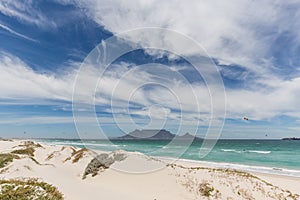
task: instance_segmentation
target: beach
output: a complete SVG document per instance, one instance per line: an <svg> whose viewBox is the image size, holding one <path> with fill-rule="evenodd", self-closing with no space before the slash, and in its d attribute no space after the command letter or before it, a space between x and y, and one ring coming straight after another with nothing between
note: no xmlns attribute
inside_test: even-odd
<svg viewBox="0 0 300 200"><path fill-rule="evenodd" d="M128 199L132 200L149 199L155 200L170 199L242 199L299 199L299 190L300 178L296 177L253 172L249 172L232 169L214 167L210 165L201 164L196 162L185 160L173 160L147 156L147 155L137 152L129 152L122 150L117 150L112 152L80 148L71 146L40 144L36 142L24 140L0 140L0 151L1 155L13 155L13 159L5 163L1 168L0 179L4 180L37 178L39 181L43 181L56 187L58 191L62 193L64 199L74 200L85 199Z"/></svg>

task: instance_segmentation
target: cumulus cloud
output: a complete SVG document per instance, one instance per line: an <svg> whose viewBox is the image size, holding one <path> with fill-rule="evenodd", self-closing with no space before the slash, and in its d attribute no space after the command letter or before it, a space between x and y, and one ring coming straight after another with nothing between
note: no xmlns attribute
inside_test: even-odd
<svg viewBox="0 0 300 200"><path fill-rule="evenodd" d="M252 1L253 0L223 2L218 0L208 1L202 1L194 0L187 2L177 0L165 1L152 0L148 1L138 0L129 2L124 0L111 1L77 0L58 0L58 2L68 3L72 3L83 9L92 19L113 33L117 33L143 27L158 27L172 29L188 36L194 39L202 45L212 57L224 60L229 63L234 63L239 64L265 77L265 74L271 75L270 62L264 62L267 60L272 60L274 47L272 44L277 43L279 38L284 34L290 34L294 47L287 47L294 50L290 53L297 53L295 47L299 46L300 41L299 32L300 24L298 18L300 14L300 5L298 1ZM168 42L169 38L163 35L159 38L149 40L145 39L145 35L140 35L128 39L150 46L152 41ZM182 44L187 54L194 52Z"/></svg>

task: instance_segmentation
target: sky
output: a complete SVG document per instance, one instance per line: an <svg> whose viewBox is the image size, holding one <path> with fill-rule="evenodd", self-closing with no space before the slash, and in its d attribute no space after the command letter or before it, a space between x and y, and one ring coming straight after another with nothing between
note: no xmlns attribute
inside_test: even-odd
<svg viewBox="0 0 300 200"><path fill-rule="evenodd" d="M99 138L103 136L114 137L127 133L135 129L154 129L163 128L177 134L188 132L204 137L208 130L222 138L271 139L286 137L300 137L300 20L300 2L295 0L283 1L265 0L259 1L251 0L226 2L217 0L207 1L192 0L187 2L176 0L167 1L149 0L135 0L131 1L119 0L55 0L33 1L1 0L0 8L0 137L55 138ZM119 56L104 69L101 64L90 65L89 61L99 54L99 48L104 46L109 54L109 41L113 37L117 43L113 48L128 47L133 50ZM179 41L177 38L184 37L186 42ZM190 59L196 62L199 68L194 66ZM250 120L242 120L245 115ZM199 52L196 47L202 47Z"/></svg>

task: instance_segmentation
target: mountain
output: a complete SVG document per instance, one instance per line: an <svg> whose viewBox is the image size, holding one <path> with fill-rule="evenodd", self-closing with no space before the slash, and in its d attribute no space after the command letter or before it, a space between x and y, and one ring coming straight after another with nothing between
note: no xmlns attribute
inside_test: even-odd
<svg viewBox="0 0 300 200"><path fill-rule="evenodd" d="M188 133L185 134L181 136L177 136L177 139L184 140L193 140L191 139L197 140L201 140L201 138L195 136Z"/></svg>
<svg viewBox="0 0 300 200"><path fill-rule="evenodd" d="M135 130L124 136L118 137L118 139L131 140L170 140L174 138L175 136L175 135L168 131L164 129L159 130L155 129L139 130L135 129L137 130Z"/></svg>
<svg viewBox="0 0 300 200"><path fill-rule="evenodd" d="M164 129L155 129L137 130L137 129L125 135L120 137L114 138L111 139L124 140L171 140L175 138L176 137L176 140L189 140L193 139L196 140L200 140L200 138L194 136L188 133L185 133L187 134L181 136L176 136L177 135L171 133L171 132Z"/></svg>

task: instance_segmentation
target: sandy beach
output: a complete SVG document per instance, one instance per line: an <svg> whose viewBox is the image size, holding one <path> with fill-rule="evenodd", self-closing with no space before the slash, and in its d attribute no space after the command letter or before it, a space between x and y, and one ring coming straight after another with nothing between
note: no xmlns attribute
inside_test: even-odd
<svg viewBox="0 0 300 200"><path fill-rule="evenodd" d="M171 163L164 159L152 158L137 152L127 152L123 151L105 152L76 148L70 146L66 146L39 144L35 142L22 140L2 140L0 143L0 155L12 155L13 159L3 163L0 169L0 180L16 180L34 178L52 185L56 187L58 191L62 193L64 199L70 200L91 199L109 199L113 200L126 199L131 200L152 199L161 200L176 199L180 200L185 199L189 200L198 199L299 199L299 190L300 178L259 173L250 173L229 169L220 169L181 160ZM0 189L0 195L4 190ZM0 188L4 188L2 183Z"/></svg>

